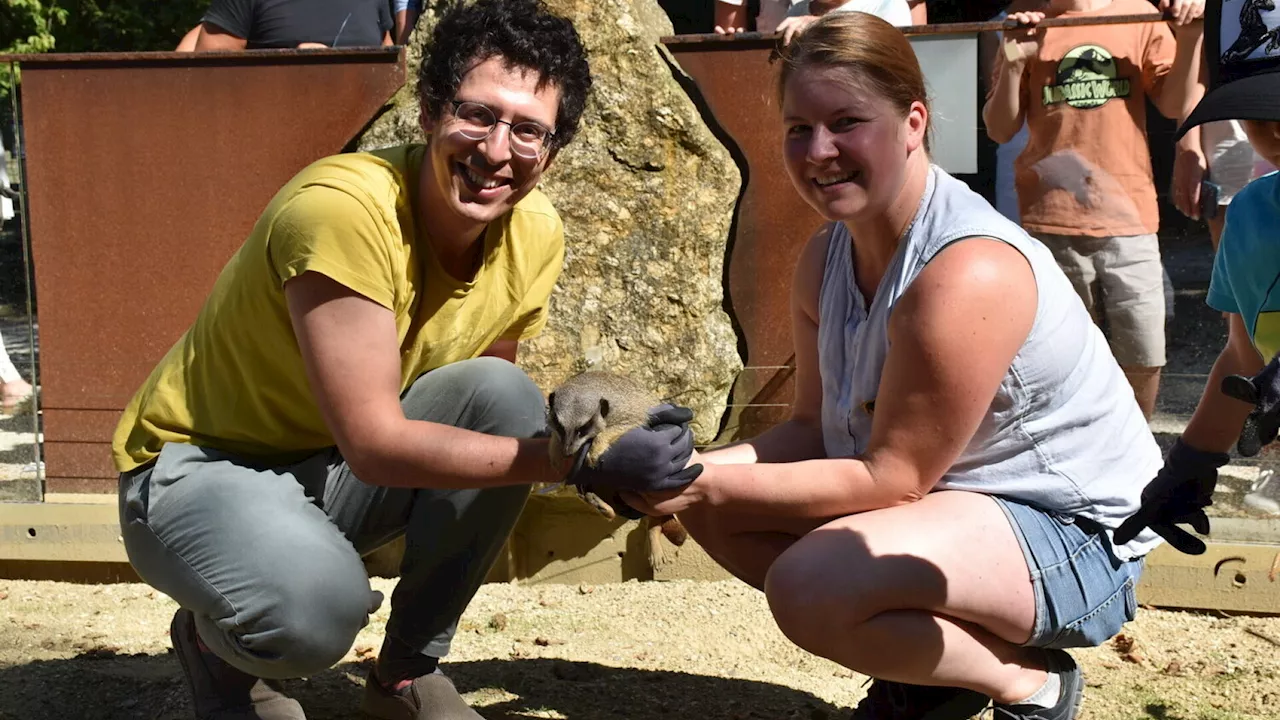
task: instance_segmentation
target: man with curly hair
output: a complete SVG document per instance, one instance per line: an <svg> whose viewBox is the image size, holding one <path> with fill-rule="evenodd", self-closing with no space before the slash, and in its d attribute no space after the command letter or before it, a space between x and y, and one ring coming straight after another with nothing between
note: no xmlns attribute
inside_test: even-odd
<svg viewBox="0 0 1280 720"><path fill-rule="evenodd" d="M283 693L279 680L314 675L341 660L383 597L372 589L360 557L403 535L407 544L378 662L366 682L361 710L367 717L412 720L479 719L436 665L448 650L458 621L503 545L534 482L558 482L569 468L549 461L543 394L514 363L519 343L541 332L564 253L562 221L535 184L575 133L592 83L584 49L571 23L534 0L480 0L448 9L436 28L418 80L425 143L324 158L301 171L272 199L239 251L226 265L197 318L154 370L123 413L112 450L120 474L121 531L131 563L143 579L178 602L170 636L190 684L197 718L303 719L302 707ZM612 446L591 483L660 486L693 452L686 416L636 429Z"/></svg>

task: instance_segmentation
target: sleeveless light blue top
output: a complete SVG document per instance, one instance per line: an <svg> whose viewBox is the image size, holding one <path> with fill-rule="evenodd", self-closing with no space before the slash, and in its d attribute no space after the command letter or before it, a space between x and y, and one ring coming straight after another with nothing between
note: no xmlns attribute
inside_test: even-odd
<svg viewBox="0 0 1280 720"><path fill-rule="evenodd" d="M1162 466L1162 456L1128 383L1102 335L1047 248L1003 216L961 182L934 165L917 212L868 307L854 280L852 241L846 225L835 223L830 237L820 296L818 351L822 390L822 427L827 457L854 457L868 449L881 373L889 350L888 323L895 305L929 261L951 243L975 236L1008 242L1028 260L1037 284L1037 306L1032 329L1013 360L976 434L934 489L963 490L1008 497L1065 518L1086 516L1110 532L1139 507L1141 491ZM1142 557L1162 541L1149 529L1115 552L1122 561Z"/></svg>

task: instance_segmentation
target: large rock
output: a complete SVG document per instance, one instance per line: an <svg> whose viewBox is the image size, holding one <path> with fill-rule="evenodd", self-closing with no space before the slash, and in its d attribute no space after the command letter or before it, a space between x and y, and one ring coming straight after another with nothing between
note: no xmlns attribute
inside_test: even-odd
<svg viewBox="0 0 1280 720"><path fill-rule="evenodd" d="M737 338L723 306L723 268L731 218L740 187L740 173L730 155L708 129L694 105L672 75L679 72L657 40L673 30L655 0L548 0L549 7L573 20L589 52L594 86L577 138L559 154L541 185L564 219L567 245L564 271L552 299L548 331L522 348L521 364L546 391L573 373L592 367L625 372L651 385L658 393L695 409L697 437L704 442L714 437L734 378L741 368ZM411 83L397 95L394 108L378 120L360 140L362 150L422 139L412 84L434 17L423 17L409 53Z"/></svg>

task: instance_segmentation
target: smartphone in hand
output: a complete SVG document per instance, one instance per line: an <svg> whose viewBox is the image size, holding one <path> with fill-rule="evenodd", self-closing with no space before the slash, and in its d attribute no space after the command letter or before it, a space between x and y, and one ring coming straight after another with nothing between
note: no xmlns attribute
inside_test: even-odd
<svg viewBox="0 0 1280 720"><path fill-rule="evenodd" d="M1206 179L1201 182L1200 190L1199 207L1200 217L1206 220L1215 219L1219 211L1219 203L1221 192L1221 188L1218 184Z"/></svg>

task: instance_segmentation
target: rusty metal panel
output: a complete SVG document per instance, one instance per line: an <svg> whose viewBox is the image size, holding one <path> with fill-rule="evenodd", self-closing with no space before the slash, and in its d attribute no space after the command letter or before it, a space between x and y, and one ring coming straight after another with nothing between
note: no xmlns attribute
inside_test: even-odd
<svg viewBox="0 0 1280 720"><path fill-rule="evenodd" d="M793 393L792 371L786 368L793 359L789 295L793 270L805 241L824 221L796 193L781 165L782 128L774 82L776 67L769 62L773 40L703 41L700 37L667 39L666 46L680 66L693 80L712 117L707 118L728 135L722 138L743 167L744 189L738 205L727 268L726 295L747 347L746 368L737 380L731 400L733 409L724 437L750 437L789 417Z"/></svg>
<svg viewBox="0 0 1280 720"><path fill-rule="evenodd" d="M194 318L220 269L242 241L273 194L296 172L318 158L341 151L405 82L404 57L396 48L335 51L261 51L201 54L168 53L23 56L21 110L26 152L25 180L40 324L42 401L45 421L47 491L115 491L109 458L110 430L124 406L152 368Z"/></svg>

